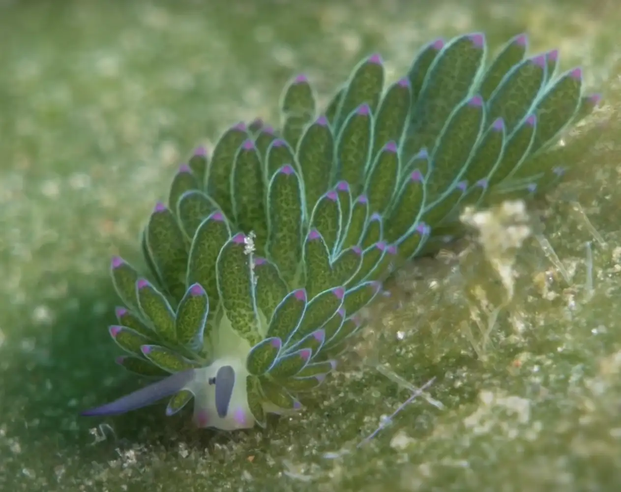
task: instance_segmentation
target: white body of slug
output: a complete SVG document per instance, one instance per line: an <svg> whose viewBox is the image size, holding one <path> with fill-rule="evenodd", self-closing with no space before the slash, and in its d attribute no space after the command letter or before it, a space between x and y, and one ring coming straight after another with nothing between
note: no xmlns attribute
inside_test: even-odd
<svg viewBox="0 0 621 492"><path fill-rule="evenodd" d="M194 393L194 422L199 428L212 427L224 430L233 430L253 427L256 421L249 409L247 398L246 381L249 374L246 368L246 360L251 348L250 344L233 329L227 317L223 315L217 324L218 329L213 331L211 339L205 341L213 355L213 362L207 367L195 370L194 379L184 388ZM218 378L218 374L221 369L228 366L233 369L234 381L225 415L219 414L216 404L216 390L220 388Z"/></svg>
<svg viewBox="0 0 621 492"><path fill-rule="evenodd" d="M212 427L224 430L231 430L251 428L255 425L255 420L248 406L246 387L246 379L249 375L245 366L245 361L235 357L227 357L218 360L210 366L195 370L193 379L183 387L194 394L194 421L196 426L200 428ZM234 375L234 379L228 400L220 402L219 397L216 393L220 383L218 379L220 370L224 368L231 368ZM222 398L227 398L226 387L222 390L226 393ZM221 409L217 408L221 403Z"/></svg>

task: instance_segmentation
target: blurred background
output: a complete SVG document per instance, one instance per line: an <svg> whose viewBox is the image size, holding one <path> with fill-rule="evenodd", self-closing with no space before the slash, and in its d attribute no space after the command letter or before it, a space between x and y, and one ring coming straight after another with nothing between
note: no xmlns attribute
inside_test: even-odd
<svg viewBox="0 0 621 492"><path fill-rule="evenodd" d="M435 0L349 0L75 1L0 0L0 465L1 491L239 491L450 491L555 491L618 490L621 485L621 249L619 227L621 60L619 41L621 11L616 0ZM140 265L138 235L155 201L164 197L173 173L199 143L212 148L221 131L237 121L260 117L277 125L277 102L284 83L299 72L309 75L324 102L360 59L373 51L383 54L391 81L405 71L419 48L430 39L483 30L493 50L520 31L529 33L532 53L559 47L563 69L582 65L588 92L602 92L605 100L583 131L597 131L602 136L574 177L543 209L545 230L526 244L515 264L520 275L512 305L492 324L495 298L482 253L475 248L465 259L452 252L415 264L396 279L389 297L372 311L369 332L344 362L340 372L304 402L307 409L296 417L271 421L267 429L226 434L195 430L187 416L165 419L161 407L106 420L79 418L78 411L135 389L139 383L113 363L118 350L106 333L117 303L108 274L109 257L117 253ZM419 397L362 447L358 445L420 385L435 377L426 398ZM481 318L494 328L489 335L479 329Z"/></svg>

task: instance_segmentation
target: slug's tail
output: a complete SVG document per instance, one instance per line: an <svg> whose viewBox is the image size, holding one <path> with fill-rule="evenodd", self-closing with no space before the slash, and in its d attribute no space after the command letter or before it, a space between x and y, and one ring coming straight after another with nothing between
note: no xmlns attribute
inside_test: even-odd
<svg viewBox="0 0 621 492"><path fill-rule="evenodd" d="M105 416L122 414L134 410L150 405L165 397L173 395L184 388L195 376L195 369L185 371L173 374L157 382L136 391L107 404L81 412L81 416Z"/></svg>

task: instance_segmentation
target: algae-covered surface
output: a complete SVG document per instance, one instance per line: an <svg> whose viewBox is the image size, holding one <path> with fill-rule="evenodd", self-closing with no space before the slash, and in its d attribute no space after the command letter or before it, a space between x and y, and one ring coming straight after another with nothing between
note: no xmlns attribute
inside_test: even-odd
<svg viewBox="0 0 621 492"><path fill-rule="evenodd" d="M621 328L620 137L621 72L618 30L621 20L615 1L415 2L405 0L172 2L0 1L0 475L0 491L351 491L612 491L621 488ZM162 406L104 420L79 417L79 410L113 399L142 384L113 363L119 352L107 333L117 301L108 274L109 257L117 253L139 264L138 234L156 200L163 198L173 173L198 143L210 146L228 125L257 116L274 121L280 89L293 74L305 72L326 98L360 58L374 50L383 53L391 78L406 69L417 48L429 39L483 29L493 47L519 32L529 31L532 52L560 47L563 68L583 65L589 91L604 92L604 101L583 129L600 137L564 186L527 217L516 203L469 219L481 227L469 241L401 270L390 286L390 293L369 312L369 328L323 386L304 400L305 408L298 416L270 420L268 428L226 434L194 429L188 416L165 418ZM524 242L516 252L499 252L498 238ZM505 266L504 281L492 265ZM429 382L422 396L415 390Z"/></svg>

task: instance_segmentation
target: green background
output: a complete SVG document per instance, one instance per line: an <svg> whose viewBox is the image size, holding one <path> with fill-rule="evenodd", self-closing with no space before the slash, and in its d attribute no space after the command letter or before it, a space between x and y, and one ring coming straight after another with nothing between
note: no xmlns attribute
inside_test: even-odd
<svg viewBox="0 0 621 492"><path fill-rule="evenodd" d="M234 0L161 2L79 1L0 1L0 490L7 491L392 491L613 491L621 487L621 296L619 104L621 100L618 30L621 20L615 1L439 1L377 0L319 1ZM259 116L274 122L280 89L297 72L309 74L324 101L362 57L377 50L383 54L391 81L406 69L418 48L429 39L484 29L493 48L523 30L530 34L532 52L560 47L563 69L583 65L589 91L604 92L604 102L585 128L600 133L599 141L540 216L543 232L568 272L566 281L534 238L518 254L516 294L500 316L485 347L471 314L476 306L486 321L485 299L496 307L501 291L480 249L473 245L463 254L421 260L400 273L388 297L370 312L370 327L333 377L304 401L306 409L294 417L271 420L267 429L227 434L194 429L188 417L164 418L162 406L106 420L79 418L78 411L119 396L141 384L113 363L119 352L105 329L113 322L116 300L108 274L109 257L115 253L139 262L138 234L156 200L164 198L171 176L198 143L212 147L220 132L233 123ZM364 446L357 446L411 394L406 384L395 382L395 374L417 387L436 377L428 392L443 408L419 397ZM606 244L598 243L580 210L584 211ZM592 241L592 265L587 261L585 242Z"/></svg>

